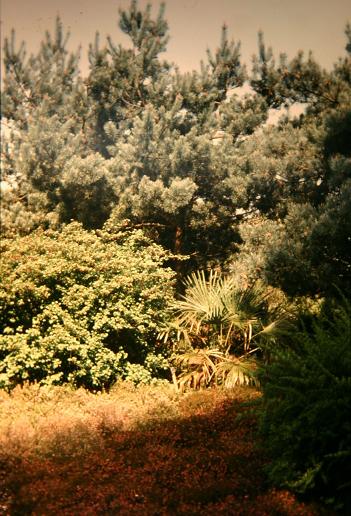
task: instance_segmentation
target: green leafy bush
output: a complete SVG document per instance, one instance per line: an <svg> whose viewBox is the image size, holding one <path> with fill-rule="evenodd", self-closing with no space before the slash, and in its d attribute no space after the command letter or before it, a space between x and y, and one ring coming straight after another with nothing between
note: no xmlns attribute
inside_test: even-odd
<svg viewBox="0 0 351 516"><path fill-rule="evenodd" d="M38 230L30 235L2 242L2 252L0 296L0 329L2 333L0 340L0 387L10 388L25 381L35 381L58 384L65 382L94 389L110 386L119 377L130 376L131 364L138 364L139 377L149 377L156 376L165 369L166 348L157 342L156 336L166 319L166 309L173 295L173 272L162 264L169 258L162 248L152 243L139 231L128 233L117 233L110 231L91 232L84 230L80 224L72 223L59 232Z"/></svg>
<svg viewBox="0 0 351 516"><path fill-rule="evenodd" d="M316 318L309 331L299 331L290 337L290 342L272 351L272 362L262 369L260 375L263 388L263 408L261 418L261 429L273 461L268 467L270 479L276 484L289 487L300 493L317 495L326 503L332 504L336 508L350 510L351 506L351 350L351 304L345 300L338 305L335 305Z"/></svg>

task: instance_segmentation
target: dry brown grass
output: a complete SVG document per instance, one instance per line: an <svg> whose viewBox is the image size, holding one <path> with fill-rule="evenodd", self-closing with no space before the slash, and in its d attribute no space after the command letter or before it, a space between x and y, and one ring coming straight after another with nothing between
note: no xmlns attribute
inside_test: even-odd
<svg viewBox="0 0 351 516"><path fill-rule="evenodd" d="M266 459L256 445L256 421L243 402L257 398L260 394L253 389L237 388L233 391L211 390L179 394L169 385L136 388L128 384L120 384L109 393L93 394L83 390L73 391L66 387L46 388L31 386L16 389L10 394L0 392L0 514L12 516L41 515L80 515L129 514L156 515L181 514L304 515L318 515L314 508L300 503L289 492L269 489L265 484L263 469Z"/></svg>
<svg viewBox="0 0 351 516"><path fill-rule="evenodd" d="M74 450L87 450L98 446L97 440L107 432L127 431L139 424L143 424L156 418L163 419L179 415L179 396L170 385L166 384L158 387L142 386L136 388L133 384L121 383L109 392L94 394L83 389L75 390L68 387L40 387L36 385L17 387L9 394L0 390L0 450L6 450L7 454L18 456L24 453L38 454L65 453L69 454Z"/></svg>

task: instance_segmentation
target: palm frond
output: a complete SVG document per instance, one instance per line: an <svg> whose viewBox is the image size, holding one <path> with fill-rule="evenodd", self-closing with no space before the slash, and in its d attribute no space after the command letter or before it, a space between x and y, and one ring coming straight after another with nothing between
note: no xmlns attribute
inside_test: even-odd
<svg viewBox="0 0 351 516"><path fill-rule="evenodd" d="M178 341L193 347L217 348L224 353L249 353L254 339L256 339L256 347L259 339L271 339L277 337L282 325L279 321L281 317L276 303L272 311L270 305L270 291L262 284L256 283L246 288L241 288L236 285L232 276L222 276L219 272L211 270L208 274L203 271L199 271L190 275L184 282L186 288L185 293L181 298L173 303L172 308L174 314L173 333ZM165 332L163 338L168 338Z"/></svg>
<svg viewBox="0 0 351 516"><path fill-rule="evenodd" d="M218 272L211 270L207 279L204 271L199 271L190 275L184 282L186 288L186 292L184 296L173 304L173 307L181 324L185 325L192 331L198 331L203 323L213 321L220 319L224 308L223 299L224 295L233 288L233 278L221 277Z"/></svg>
<svg viewBox="0 0 351 516"><path fill-rule="evenodd" d="M183 354L176 357L176 364L184 370L179 374L177 380L179 390L184 391L186 388L195 389L203 388L213 384L220 385L225 388L233 388L236 386L258 386L259 382L255 376L256 365L255 361L246 357L239 359L233 356L225 356L221 351L214 349L198 349Z"/></svg>
<svg viewBox="0 0 351 516"><path fill-rule="evenodd" d="M174 320L166 324L162 330L158 332L157 338L165 344L169 342L180 342L180 341L184 342L187 346L191 347L191 343L192 341L191 336L185 327L184 328L178 319L174 319Z"/></svg>
<svg viewBox="0 0 351 516"><path fill-rule="evenodd" d="M216 378L217 372L217 364L218 360L222 360L224 356L218 349L196 349L177 356L175 362L177 366L185 370L178 377L179 390L184 390L185 387L196 388L208 386Z"/></svg>
<svg viewBox="0 0 351 516"><path fill-rule="evenodd" d="M217 366L217 375L219 380L225 388L233 388L236 386L257 386L260 384L254 374L256 367L256 363L252 360L247 359L239 360L234 357L230 357L220 362Z"/></svg>

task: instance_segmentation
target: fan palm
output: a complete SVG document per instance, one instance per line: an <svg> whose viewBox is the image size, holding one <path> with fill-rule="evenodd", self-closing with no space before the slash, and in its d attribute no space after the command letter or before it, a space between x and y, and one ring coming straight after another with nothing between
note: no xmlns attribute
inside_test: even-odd
<svg viewBox="0 0 351 516"><path fill-rule="evenodd" d="M251 351L251 346L253 339L257 341L260 336L267 338L277 333L278 326L282 324L282 311L271 311L269 304L269 295L260 285L256 284L246 288L240 288L236 286L232 277L222 276L216 271L211 271L207 280L204 271L195 272L185 280L186 293L172 305L175 316L172 326L178 328L179 340L194 344L198 347L203 343L203 347L216 348L227 354L231 352L247 353Z"/></svg>
<svg viewBox="0 0 351 516"><path fill-rule="evenodd" d="M207 349L194 349L182 354L178 355L175 360L176 365L180 367L182 371L178 378L178 385L180 390L184 390L186 387L195 388L207 387L212 383L216 382L217 372L217 362L222 360L223 354L216 349L209 350Z"/></svg>
<svg viewBox="0 0 351 516"><path fill-rule="evenodd" d="M227 386L252 383L254 362L249 357L258 350L260 341L276 337L286 318L281 316L281 310L271 311L269 304L269 294L258 284L243 289L236 286L232 277L220 275L217 271L210 271L207 279L204 271L195 272L185 280L185 294L173 304L174 320L162 336L165 340L176 333L178 343L185 344L188 349L186 353L177 356L176 362L183 370L179 378L182 386L200 387L214 382ZM256 347L251 347L254 341Z"/></svg>
<svg viewBox="0 0 351 516"><path fill-rule="evenodd" d="M233 356L228 356L216 349L195 349L179 355L175 359L175 364L183 370L177 379L178 388L182 391L186 388L204 388L214 384L222 386L226 388L232 388L238 385L258 385L259 383L255 375L256 365L254 360L248 358L244 359L240 359Z"/></svg>

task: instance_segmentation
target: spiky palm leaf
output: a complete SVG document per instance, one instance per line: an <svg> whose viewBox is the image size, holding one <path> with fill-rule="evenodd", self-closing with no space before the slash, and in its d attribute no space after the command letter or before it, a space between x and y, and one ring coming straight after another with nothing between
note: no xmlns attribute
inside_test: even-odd
<svg viewBox="0 0 351 516"><path fill-rule="evenodd" d="M225 388L233 388L236 386L258 386L259 382L254 373L256 369L256 364L254 360L246 359L248 358L240 359L232 356L226 358L217 364L217 375L218 379Z"/></svg>
<svg viewBox="0 0 351 516"><path fill-rule="evenodd" d="M267 341L274 341L279 338L283 335L287 335L290 334L293 327L293 323L291 319L288 314L281 314L280 317L264 326L252 337L257 338L263 339Z"/></svg>
<svg viewBox="0 0 351 516"><path fill-rule="evenodd" d="M258 284L243 289L236 286L232 277L221 276L217 271L211 271L207 279L204 270L190 275L185 281L186 292L179 300L175 301L172 307L175 318L161 336L165 342L173 334L173 341L181 342L183 346L195 348L217 348L227 356L232 353L248 355L257 350L260 340L275 339L281 329L282 321L277 309L273 313L273 322L271 315L267 290ZM253 340L255 340L255 350L251 349Z"/></svg>
<svg viewBox="0 0 351 516"><path fill-rule="evenodd" d="M186 294L179 300L174 303L173 307L178 317L180 324L187 328L190 333L198 333L202 325L207 324L215 323L221 320L224 307L223 302L223 298L234 286L233 279L220 276L218 272L210 270L209 279L206 279L205 272L201 271L194 273L185 280Z"/></svg>
<svg viewBox="0 0 351 516"><path fill-rule="evenodd" d="M175 362L177 366L183 369L183 371L178 377L178 383L180 390L184 390L186 387L195 389L208 386L211 382L216 381L217 369L217 364L218 360L223 360L224 356L219 350L213 349L196 349L189 352L176 356Z"/></svg>
<svg viewBox="0 0 351 516"><path fill-rule="evenodd" d="M258 386L258 381L254 375L256 365L254 360L245 358L239 359L233 356L226 356L218 350L208 349L195 349L193 351L177 356L176 361L177 366L183 369L183 372L177 377L178 387L182 392L185 388L196 389L207 387L211 385L219 385L225 388L233 388L236 386L245 386L254 385Z"/></svg>
<svg viewBox="0 0 351 516"><path fill-rule="evenodd" d="M227 333L226 344L229 352L231 344L231 337L234 333L241 334L244 352L249 351L250 346L254 333L257 333L262 327L262 320L266 317L268 308L267 303L267 296L260 286L253 285L245 289L232 289L223 299L224 308L223 315L223 320L222 324L227 328Z"/></svg>

